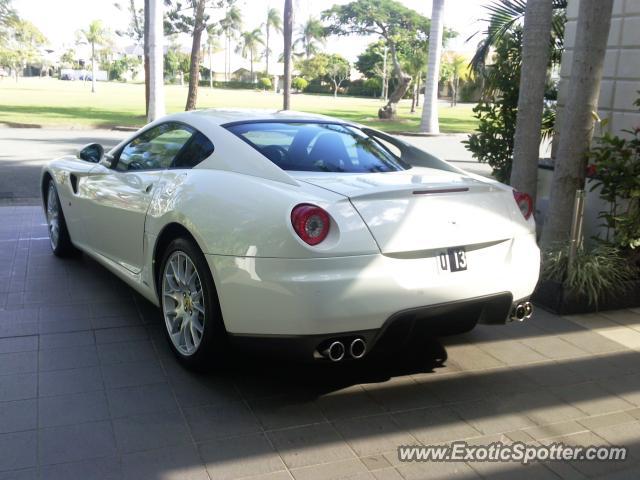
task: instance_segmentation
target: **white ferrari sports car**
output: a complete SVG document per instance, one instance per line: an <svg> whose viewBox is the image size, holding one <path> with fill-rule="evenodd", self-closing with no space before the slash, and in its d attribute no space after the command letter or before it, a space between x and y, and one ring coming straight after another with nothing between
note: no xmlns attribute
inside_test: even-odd
<svg viewBox="0 0 640 480"><path fill-rule="evenodd" d="M179 359L190 366L203 366L229 345L248 343L252 348L269 347L311 359L334 361L363 358L369 351L401 346L418 331L463 332L480 323L502 324L531 317L532 308L528 300L539 278L539 257L530 197L498 182L463 171L388 134L329 117L286 111L203 110L169 115L143 128L106 153L99 144L89 144L76 155L52 160L42 171L41 188L53 253L62 256L78 249L93 257L161 309L169 342Z"/></svg>

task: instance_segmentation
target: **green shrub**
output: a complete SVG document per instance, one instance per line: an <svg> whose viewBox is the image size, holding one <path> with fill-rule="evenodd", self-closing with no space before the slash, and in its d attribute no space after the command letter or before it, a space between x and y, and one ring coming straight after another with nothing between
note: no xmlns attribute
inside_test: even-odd
<svg viewBox="0 0 640 480"><path fill-rule="evenodd" d="M272 84L271 80L267 77L261 77L258 82L261 88L265 90L269 90L272 88Z"/></svg>
<svg viewBox="0 0 640 480"><path fill-rule="evenodd" d="M617 248L611 245L601 244L588 251L583 247L577 249L573 264L569 268L569 248L565 247L548 250L543 253L541 279L561 282L566 290L576 295L583 295L587 298L590 305L596 305L606 299L625 293L630 286L628 282L638 278L638 270L629 263L627 257Z"/></svg>
<svg viewBox="0 0 640 480"><path fill-rule="evenodd" d="M295 90L300 91L304 91L307 87L309 83L307 80L301 77L297 77L292 80L292 86Z"/></svg>
<svg viewBox="0 0 640 480"><path fill-rule="evenodd" d="M632 131L625 131L631 135L629 139L619 137L607 133L596 141L596 146L591 149L589 155L592 165L591 190L600 187L600 197L609 203L610 209L599 214L607 229L607 236L605 240L623 249L638 249L640 245L640 126ZM635 103L640 107L640 99Z"/></svg>
<svg viewBox="0 0 640 480"><path fill-rule="evenodd" d="M522 42L522 31L518 29L505 35L496 48L493 64L487 67L485 75L485 88L483 93L485 97L473 110L475 118L479 120L477 132L471 135L465 143L467 148L478 161L487 163L492 167L493 175L498 181L508 183L511 174L520 77L520 73Z"/></svg>

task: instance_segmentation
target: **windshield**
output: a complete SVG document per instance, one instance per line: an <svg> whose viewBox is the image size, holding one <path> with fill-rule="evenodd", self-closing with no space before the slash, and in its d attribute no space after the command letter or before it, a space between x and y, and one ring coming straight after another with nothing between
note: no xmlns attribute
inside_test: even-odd
<svg viewBox="0 0 640 480"><path fill-rule="evenodd" d="M411 168L377 141L357 128L346 125L326 123L256 122L228 125L227 129L248 143L274 163L284 170L326 172L387 172L404 170Z"/></svg>

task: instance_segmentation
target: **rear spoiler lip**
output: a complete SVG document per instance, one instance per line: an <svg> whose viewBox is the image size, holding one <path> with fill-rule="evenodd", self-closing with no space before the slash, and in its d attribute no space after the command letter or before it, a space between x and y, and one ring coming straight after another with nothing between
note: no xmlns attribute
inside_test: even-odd
<svg viewBox="0 0 640 480"><path fill-rule="evenodd" d="M454 193L465 192L469 191L469 187L460 187L456 188L435 189L427 190L417 190L413 191L413 195L418 195L439 194Z"/></svg>

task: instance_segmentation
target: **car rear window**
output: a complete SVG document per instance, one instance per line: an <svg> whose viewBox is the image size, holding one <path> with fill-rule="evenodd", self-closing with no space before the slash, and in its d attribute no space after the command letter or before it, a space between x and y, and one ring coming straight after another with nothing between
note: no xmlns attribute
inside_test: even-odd
<svg viewBox="0 0 640 480"><path fill-rule="evenodd" d="M227 125L227 129L246 142L284 170L297 171L338 172L387 172L404 170L411 168L380 143L357 128L347 125L327 123L271 122L256 122Z"/></svg>

